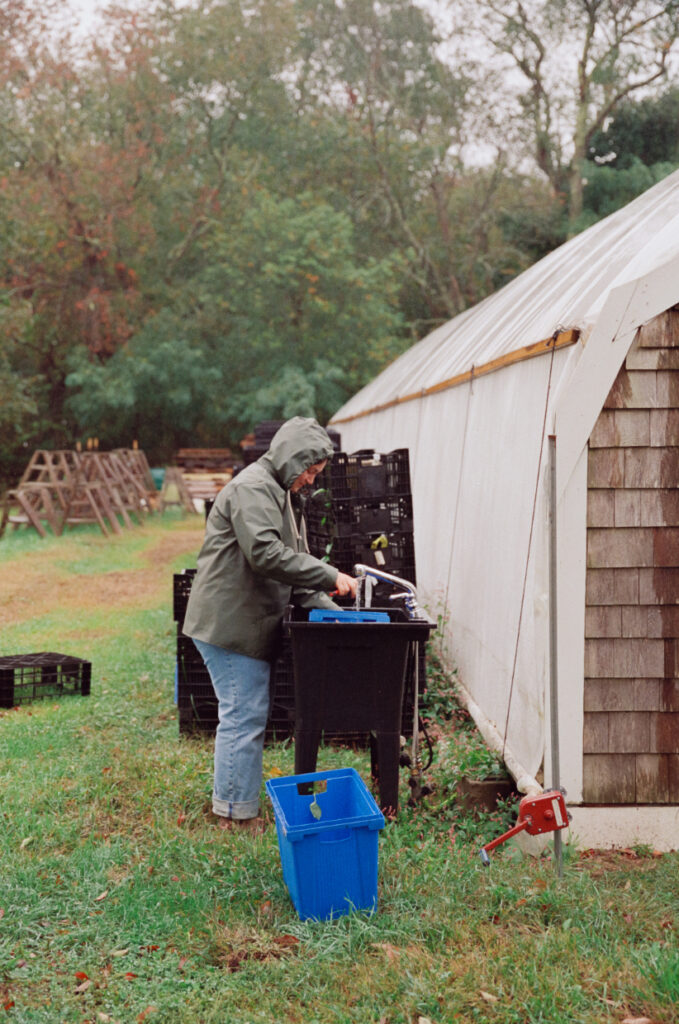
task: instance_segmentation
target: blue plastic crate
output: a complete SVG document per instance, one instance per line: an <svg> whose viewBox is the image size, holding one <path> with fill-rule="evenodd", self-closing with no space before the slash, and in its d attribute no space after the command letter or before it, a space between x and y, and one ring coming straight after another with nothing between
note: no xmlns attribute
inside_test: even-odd
<svg viewBox="0 0 679 1024"><path fill-rule="evenodd" d="M350 623L371 622L391 622L388 613L383 611L374 611L367 609L357 610L313 609L309 612L308 621L311 622Z"/></svg>
<svg viewBox="0 0 679 1024"><path fill-rule="evenodd" d="M385 819L363 781L354 769L348 768L271 779L266 782L266 789L273 806L284 880L300 919L331 920L353 911L374 913L377 905L378 831L384 827ZM317 792L315 798L322 813L318 821L309 809L315 795L300 790L310 788L308 783L327 782L326 792Z"/></svg>

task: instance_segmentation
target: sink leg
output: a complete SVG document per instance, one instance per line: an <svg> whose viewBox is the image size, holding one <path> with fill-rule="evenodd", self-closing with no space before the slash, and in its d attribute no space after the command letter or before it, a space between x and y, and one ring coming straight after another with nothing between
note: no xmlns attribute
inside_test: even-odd
<svg viewBox="0 0 679 1024"><path fill-rule="evenodd" d="M321 730L313 730L295 729L295 775L310 773L316 770L318 748L320 743ZM313 784L309 783L304 788L311 793Z"/></svg>
<svg viewBox="0 0 679 1024"><path fill-rule="evenodd" d="M380 807L385 815L394 815L398 808L399 763L400 749L400 733L377 733L371 739L371 769L373 776L377 776L379 788Z"/></svg>

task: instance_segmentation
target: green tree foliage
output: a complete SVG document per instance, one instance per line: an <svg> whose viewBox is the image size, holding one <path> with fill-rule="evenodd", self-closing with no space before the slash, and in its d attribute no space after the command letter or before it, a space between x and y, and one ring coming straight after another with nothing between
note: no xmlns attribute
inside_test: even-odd
<svg viewBox="0 0 679 1024"><path fill-rule="evenodd" d="M638 101L630 100L620 104L613 117L592 138L589 151L589 159L619 170L632 166L637 160L649 167L659 164L679 164L679 87L672 86L657 96L648 96Z"/></svg>
<svg viewBox="0 0 679 1024"><path fill-rule="evenodd" d="M326 421L337 407L405 347L403 323L397 308L398 260L362 258L356 253L350 219L307 195L284 200L255 189L233 231L230 219L217 219L198 244L205 258L199 271L176 296L176 302L148 320L134 338L102 366L77 356L67 383L75 392L69 407L76 418L93 430L100 424L98 437L106 443L118 444L129 430L145 445L156 444L169 455L176 446L199 434L206 443L240 435L259 419L304 414ZM163 424L165 435L160 443L157 424Z"/></svg>
<svg viewBox="0 0 679 1024"><path fill-rule="evenodd" d="M648 96L638 101L628 100L620 105L615 114L592 138L588 161L585 167L584 210L578 226L582 227L618 209L664 178L679 166L679 88L671 87L657 96Z"/></svg>

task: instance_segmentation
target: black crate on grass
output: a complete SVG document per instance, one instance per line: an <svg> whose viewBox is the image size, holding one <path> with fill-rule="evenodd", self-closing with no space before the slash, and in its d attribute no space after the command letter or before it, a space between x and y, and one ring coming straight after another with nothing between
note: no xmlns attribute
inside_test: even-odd
<svg viewBox="0 0 679 1024"><path fill-rule="evenodd" d="M179 573L173 574L173 619L181 625L184 619L187 604L191 588L196 571L195 568L188 568Z"/></svg>
<svg viewBox="0 0 679 1024"><path fill-rule="evenodd" d="M197 732L214 733L218 723L218 704L209 674L191 639L179 633L177 640L177 707L180 733ZM280 655L272 668L270 685L271 691L270 711L264 739L268 742L285 739L294 732L294 681L290 641L286 638Z"/></svg>
<svg viewBox="0 0 679 1024"><path fill-rule="evenodd" d="M91 684L91 662L67 655L49 652L0 657L0 708L10 708L42 699L56 699L69 695L89 695Z"/></svg>

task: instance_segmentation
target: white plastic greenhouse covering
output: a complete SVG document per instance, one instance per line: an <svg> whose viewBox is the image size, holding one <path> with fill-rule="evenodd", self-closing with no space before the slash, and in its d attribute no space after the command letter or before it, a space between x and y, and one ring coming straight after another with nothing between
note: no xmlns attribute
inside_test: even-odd
<svg viewBox="0 0 679 1024"><path fill-rule="evenodd" d="M562 782L572 803L582 800L582 758L587 440L639 326L679 302L679 175L677 171L627 206L561 246L496 293L439 328L410 349L337 411L331 422L340 433L343 451L409 449L414 508L418 595L430 614L445 616L445 657L456 666L478 722L497 732L509 767L525 790L543 763L549 784L549 510L548 435L556 434L559 730Z"/></svg>

